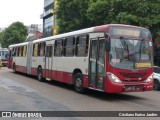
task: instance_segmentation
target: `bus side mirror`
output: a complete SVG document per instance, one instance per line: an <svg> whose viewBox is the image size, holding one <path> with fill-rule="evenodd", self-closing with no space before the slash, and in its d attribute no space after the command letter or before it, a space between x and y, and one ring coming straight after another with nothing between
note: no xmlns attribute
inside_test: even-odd
<svg viewBox="0 0 160 120"><path fill-rule="evenodd" d="M107 35L104 37L106 38L105 47L107 52L109 52L111 49L110 37L111 36Z"/></svg>

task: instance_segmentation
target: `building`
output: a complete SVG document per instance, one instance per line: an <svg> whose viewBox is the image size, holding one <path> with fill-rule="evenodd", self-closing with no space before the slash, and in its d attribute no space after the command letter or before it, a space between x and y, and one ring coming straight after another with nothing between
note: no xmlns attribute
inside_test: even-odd
<svg viewBox="0 0 160 120"><path fill-rule="evenodd" d="M30 41L42 38L43 37L42 30L42 25L40 24L32 24L29 26L27 26L28 31L28 35L26 41Z"/></svg>
<svg viewBox="0 0 160 120"><path fill-rule="evenodd" d="M57 28L58 30L56 15L55 13L56 11L58 0L44 0L44 6L43 10L44 8L43 12L44 10L43 14L40 15L41 19L43 19L43 37L47 37L52 36L57 34Z"/></svg>
<svg viewBox="0 0 160 120"><path fill-rule="evenodd" d="M59 28L57 24L57 18L56 11L58 7L58 0L54 0L54 4L53 15L53 35L54 35L58 34L58 28Z"/></svg>

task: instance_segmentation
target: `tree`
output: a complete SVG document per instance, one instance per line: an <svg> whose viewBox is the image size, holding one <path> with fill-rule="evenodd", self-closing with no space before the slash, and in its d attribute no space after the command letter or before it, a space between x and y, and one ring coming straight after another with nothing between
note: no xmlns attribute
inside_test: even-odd
<svg viewBox="0 0 160 120"><path fill-rule="evenodd" d="M151 30L154 35L157 31L154 30L158 28L158 27L160 28L160 5L160 0L154 0L154 3L153 0L95 0L97 1L92 1L87 11L88 20L89 18L93 23L97 25L104 24L116 23L123 24L127 24L145 27Z"/></svg>
<svg viewBox="0 0 160 120"><path fill-rule="evenodd" d="M58 24L59 28L59 33L69 32L71 31L98 25L109 24L115 23L120 24L126 24L140 26L145 27L151 30L152 34L153 34L157 33L160 28L160 0L149 0L64 0L59 0L59 7L57 11Z"/></svg>
<svg viewBox="0 0 160 120"><path fill-rule="evenodd" d="M0 32L0 44L2 40L3 35L2 37L3 33L3 32L4 31Z"/></svg>
<svg viewBox="0 0 160 120"><path fill-rule="evenodd" d="M10 44L14 44L24 42L26 40L27 34L27 29L26 25L25 27L23 23L19 22L15 22L13 23L1 33L0 38L1 46L4 48L8 47Z"/></svg>
<svg viewBox="0 0 160 120"><path fill-rule="evenodd" d="M57 32L62 33L68 32L80 29L86 28L90 26L91 26L91 22L89 20L86 15L86 11L88 8L88 2L89 4L88 0L59 0L59 6L56 13L57 14L59 30L59 31Z"/></svg>

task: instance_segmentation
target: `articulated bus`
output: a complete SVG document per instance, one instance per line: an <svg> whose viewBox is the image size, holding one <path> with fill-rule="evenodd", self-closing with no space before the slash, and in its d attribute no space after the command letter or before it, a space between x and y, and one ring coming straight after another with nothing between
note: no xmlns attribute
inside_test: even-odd
<svg viewBox="0 0 160 120"><path fill-rule="evenodd" d="M7 66L8 62L8 49L6 48L0 48L0 61L2 66Z"/></svg>
<svg viewBox="0 0 160 120"><path fill-rule="evenodd" d="M86 88L101 91L108 93L132 92L147 91L151 91L153 88L153 57L152 38L149 30L145 28L135 26L119 24L109 24L107 25L103 25L71 32L37 40L11 45L9 47L10 54L8 67L12 69L15 72L20 72L25 73L31 75L37 76L39 81L46 80L53 80L62 82L73 85L76 91L82 94Z"/></svg>

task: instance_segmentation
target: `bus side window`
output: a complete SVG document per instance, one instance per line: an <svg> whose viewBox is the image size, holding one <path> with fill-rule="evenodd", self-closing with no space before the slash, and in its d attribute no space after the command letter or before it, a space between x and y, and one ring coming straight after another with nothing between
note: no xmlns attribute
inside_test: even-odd
<svg viewBox="0 0 160 120"><path fill-rule="evenodd" d="M55 43L54 52L54 56L62 56L62 52L63 46L62 47L63 43L62 45L62 39L60 40L56 40Z"/></svg>
<svg viewBox="0 0 160 120"><path fill-rule="evenodd" d="M16 48L14 48L13 52L13 56L16 56Z"/></svg>
<svg viewBox="0 0 160 120"><path fill-rule="evenodd" d="M76 40L76 53L75 51L76 56L80 56L84 57L88 55L88 48L89 40L89 36L87 35L81 35L83 36L78 36Z"/></svg>
<svg viewBox="0 0 160 120"><path fill-rule="evenodd" d="M15 56L18 56L18 47L16 47L15 50Z"/></svg>
<svg viewBox="0 0 160 120"><path fill-rule="evenodd" d="M17 47L16 51L16 55L18 58L19 54L19 47Z"/></svg>
<svg viewBox="0 0 160 120"><path fill-rule="evenodd" d="M38 43L37 43L33 45L33 56L36 57L38 56Z"/></svg>
<svg viewBox="0 0 160 120"><path fill-rule="evenodd" d="M39 56L44 56L45 52L45 42L43 43L41 43L39 47L40 48L39 51Z"/></svg>
<svg viewBox="0 0 160 120"><path fill-rule="evenodd" d="M12 51L11 55L14 56L16 56L16 48L13 48Z"/></svg>
<svg viewBox="0 0 160 120"><path fill-rule="evenodd" d="M24 46L21 47L20 56L23 57L23 52Z"/></svg>
<svg viewBox="0 0 160 120"><path fill-rule="evenodd" d="M40 56L41 44L40 42L38 45L38 56Z"/></svg>
<svg viewBox="0 0 160 120"><path fill-rule="evenodd" d="M27 46L24 46L23 48L23 52L22 56L25 57L26 57L26 52Z"/></svg>
<svg viewBox="0 0 160 120"><path fill-rule="evenodd" d="M64 56L74 56L74 46L75 42L73 41L75 41L73 37L69 38L68 37L65 41L64 50Z"/></svg>
<svg viewBox="0 0 160 120"><path fill-rule="evenodd" d="M17 54L18 52L17 56L21 55L20 54L20 47L18 47L18 51Z"/></svg>

